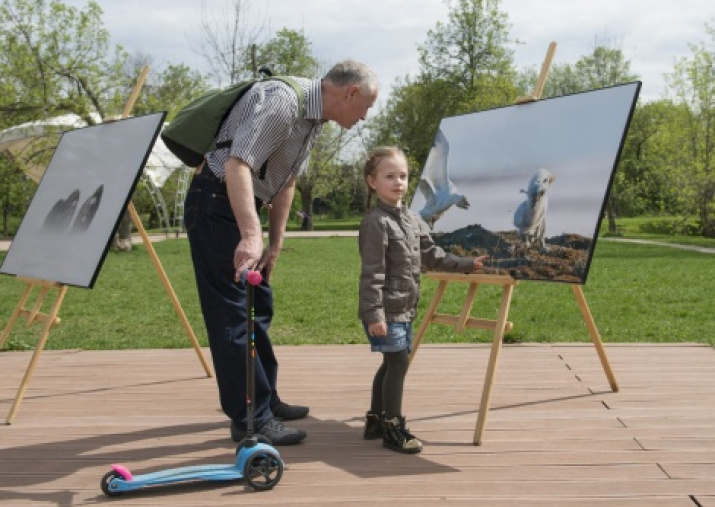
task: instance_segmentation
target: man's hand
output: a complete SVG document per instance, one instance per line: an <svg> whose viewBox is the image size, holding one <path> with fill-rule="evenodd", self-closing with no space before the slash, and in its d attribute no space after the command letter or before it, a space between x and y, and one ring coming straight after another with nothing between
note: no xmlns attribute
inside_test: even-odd
<svg viewBox="0 0 715 507"><path fill-rule="evenodd" d="M265 280L268 282L271 276L271 274L276 264L277 260L280 250L280 248L273 245L271 245L264 251L256 269L262 273Z"/></svg>
<svg viewBox="0 0 715 507"><path fill-rule="evenodd" d="M235 280L236 282L240 281L241 275L246 269L254 269L260 271L263 252L263 245L262 234L255 237L243 237L236 248L234 254Z"/></svg>

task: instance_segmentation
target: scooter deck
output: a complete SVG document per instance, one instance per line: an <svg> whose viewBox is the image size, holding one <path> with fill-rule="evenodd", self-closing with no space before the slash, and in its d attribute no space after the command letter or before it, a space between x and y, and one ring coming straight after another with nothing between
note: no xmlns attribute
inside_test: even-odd
<svg viewBox="0 0 715 507"><path fill-rule="evenodd" d="M129 491L149 486L158 485L196 480L217 481L225 481L238 480L243 478L243 472L235 465L198 465L177 468L163 471L133 476L131 480L127 480L121 477L114 478L112 481L112 489L118 492L123 491Z"/></svg>

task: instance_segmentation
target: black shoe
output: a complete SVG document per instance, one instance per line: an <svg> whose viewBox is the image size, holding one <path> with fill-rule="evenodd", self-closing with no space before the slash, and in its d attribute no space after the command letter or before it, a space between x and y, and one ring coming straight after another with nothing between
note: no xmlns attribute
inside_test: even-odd
<svg viewBox="0 0 715 507"><path fill-rule="evenodd" d="M383 437L384 412L378 415L377 413L367 411L365 419L365 424L363 436L364 439L369 440L379 439Z"/></svg>
<svg viewBox="0 0 715 507"><path fill-rule="evenodd" d="M297 420L304 418L308 415L309 408L305 406L293 405L289 405L281 401L276 404L271 410L274 416L285 421Z"/></svg>
<svg viewBox="0 0 715 507"><path fill-rule="evenodd" d="M409 431L406 427L405 417L399 416L392 419L383 421L383 447L395 451L408 454L419 453L422 449L422 443L413 435Z"/></svg>
<svg viewBox="0 0 715 507"><path fill-rule="evenodd" d="M306 438L307 433L302 430L285 426L280 420L273 418L263 425L256 433L256 435L266 437L274 446L289 445L296 444ZM231 437L234 442L239 442L246 437L246 431L239 429L232 421L231 428Z"/></svg>

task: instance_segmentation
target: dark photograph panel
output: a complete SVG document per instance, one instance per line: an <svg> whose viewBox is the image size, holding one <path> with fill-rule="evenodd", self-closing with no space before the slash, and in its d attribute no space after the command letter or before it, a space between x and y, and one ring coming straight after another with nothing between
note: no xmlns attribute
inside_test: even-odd
<svg viewBox="0 0 715 507"><path fill-rule="evenodd" d="M115 230L145 165L166 115L162 112L74 130L63 133L18 231L0 268L1 273L89 288L93 286Z"/></svg>
<svg viewBox="0 0 715 507"><path fill-rule="evenodd" d="M442 118L410 207L426 222L436 243L446 250L462 255L489 255L485 265L485 273L507 275L517 279L563 282L581 284L585 283L610 186L641 84L636 82L628 84L459 116Z"/></svg>

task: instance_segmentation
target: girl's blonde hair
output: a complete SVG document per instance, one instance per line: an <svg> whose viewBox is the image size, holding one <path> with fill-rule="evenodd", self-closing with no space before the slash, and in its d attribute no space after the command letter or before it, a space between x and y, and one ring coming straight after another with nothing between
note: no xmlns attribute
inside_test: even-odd
<svg viewBox="0 0 715 507"><path fill-rule="evenodd" d="M367 203L366 208L369 210L371 206L371 202L374 191L367 181L368 176L376 177L377 168L381 161L387 158L393 158L400 157L406 161L407 159L406 155L402 149L396 146L379 146L370 151L363 170L363 177L368 190Z"/></svg>

